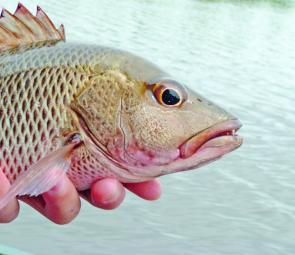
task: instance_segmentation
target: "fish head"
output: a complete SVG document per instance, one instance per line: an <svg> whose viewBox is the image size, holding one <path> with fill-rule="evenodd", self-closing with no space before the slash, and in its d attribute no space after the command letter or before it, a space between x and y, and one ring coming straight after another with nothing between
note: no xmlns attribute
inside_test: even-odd
<svg viewBox="0 0 295 255"><path fill-rule="evenodd" d="M219 158L225 154L239 147L242 143L241 137L237 136L236 131L242 126L238 119L221 108L174 79L161 77L144 84L141 102L137 105L132 107L129 102L130 96L125 99L126 106L122 112L121 128L127 136L123 153L128 162L132 162L135 166L141 166L134 171L138 174L145 172L148 175L157 176L174 172L192 169L201 166ZM114 145L113 151L118 151ZM148 171L142 171L145 167Z"/></svg>
<svg viewBox="0 0 295 255"><path fill-rule="evenodd" d="M242 143L242 138L236 135L236 131L242 126L239 120L218 106L209 101L180 82L163 72L152 64L130 64L128 69L124 61L124 68L108 70L98 77L89 88L79 96L73 108L83 121L79 123L85 132L90 150L100 156L108 159L111 164L107 167L114 170L118 176L124 170L137 181L149 179L162 175L196 168L209 163L221 157L225 154L239 147ZM147 73L150 75L137 75Z"/></svg>

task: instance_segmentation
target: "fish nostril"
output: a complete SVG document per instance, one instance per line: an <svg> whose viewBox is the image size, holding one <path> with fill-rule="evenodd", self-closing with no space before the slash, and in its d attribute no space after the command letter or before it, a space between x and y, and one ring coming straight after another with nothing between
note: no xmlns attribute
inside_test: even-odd
<svg viewBox="0 0 295 255"><path fill-rule="evenodd" d="M199 98L197 98L197 101L202 102L204 101Z"/></svg>

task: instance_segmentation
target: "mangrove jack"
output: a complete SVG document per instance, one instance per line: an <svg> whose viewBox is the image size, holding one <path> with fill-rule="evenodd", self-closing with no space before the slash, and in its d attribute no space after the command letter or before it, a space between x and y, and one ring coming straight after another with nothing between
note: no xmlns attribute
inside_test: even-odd
<svg viewBox="0 0 295 255"><path fill-rule="evenodd" d="M89 189L94 181L107 177L113 177L124 183L145 181L162 175L196 168L209 163L240 146L243 140L235 133L241 126L240 122L233 116L194 92L148 61L126 51L94 45L65 43L65 33L62 25L58 30L39 6L34 17L23 5L19 4L14 14L4 9L0 19L0 168L11 182L11 189L0 201L0 208L4 207L12 197L24 195L36 196L50 190L59 180L66 173L78 190Z"/></svg>

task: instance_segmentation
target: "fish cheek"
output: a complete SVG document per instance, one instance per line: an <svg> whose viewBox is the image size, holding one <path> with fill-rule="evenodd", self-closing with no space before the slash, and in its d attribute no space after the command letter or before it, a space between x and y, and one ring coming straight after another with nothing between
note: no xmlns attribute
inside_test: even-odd
<svg viewBox="0 0 295 255"><path fill-rule="evenodd" d="M185 135L185 128L182 121L178 114L172 111L163 111L160 107L156 107L147 105L142 105L142 107L132 114L130 121L134 133L134 137L139 146L151 150L160 151L173 150L178 148L181 143L184 139Z"/></svg>

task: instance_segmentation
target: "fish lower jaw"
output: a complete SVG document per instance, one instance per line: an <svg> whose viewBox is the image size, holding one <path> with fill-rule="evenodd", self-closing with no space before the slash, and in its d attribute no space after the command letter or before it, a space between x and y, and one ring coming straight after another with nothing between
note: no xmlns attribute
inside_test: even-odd
<svg viewBox="0 0 295 255"><path fill-rule="evenodd" d="M232 136L227 135L225 136L218 137L210 140L204 144L193 154L189 158L184 158L180 157L169 165L164 169L163 168L160 175L164 175L182 171L185 171L199 168L212 162L217 160L241 146L243 140L239 135Z"/></svg>
<svg viewBox="0 0 295 255"><path fill-rule="evenodd" d="M202 159L202 163L208 163L219 158L228 153L238 148L242 145L243 139L243 138L237 135L231 136L233 135L224 135L226 136L221 136L210 140L201 146L194 155L200 159Z"/></svg>

